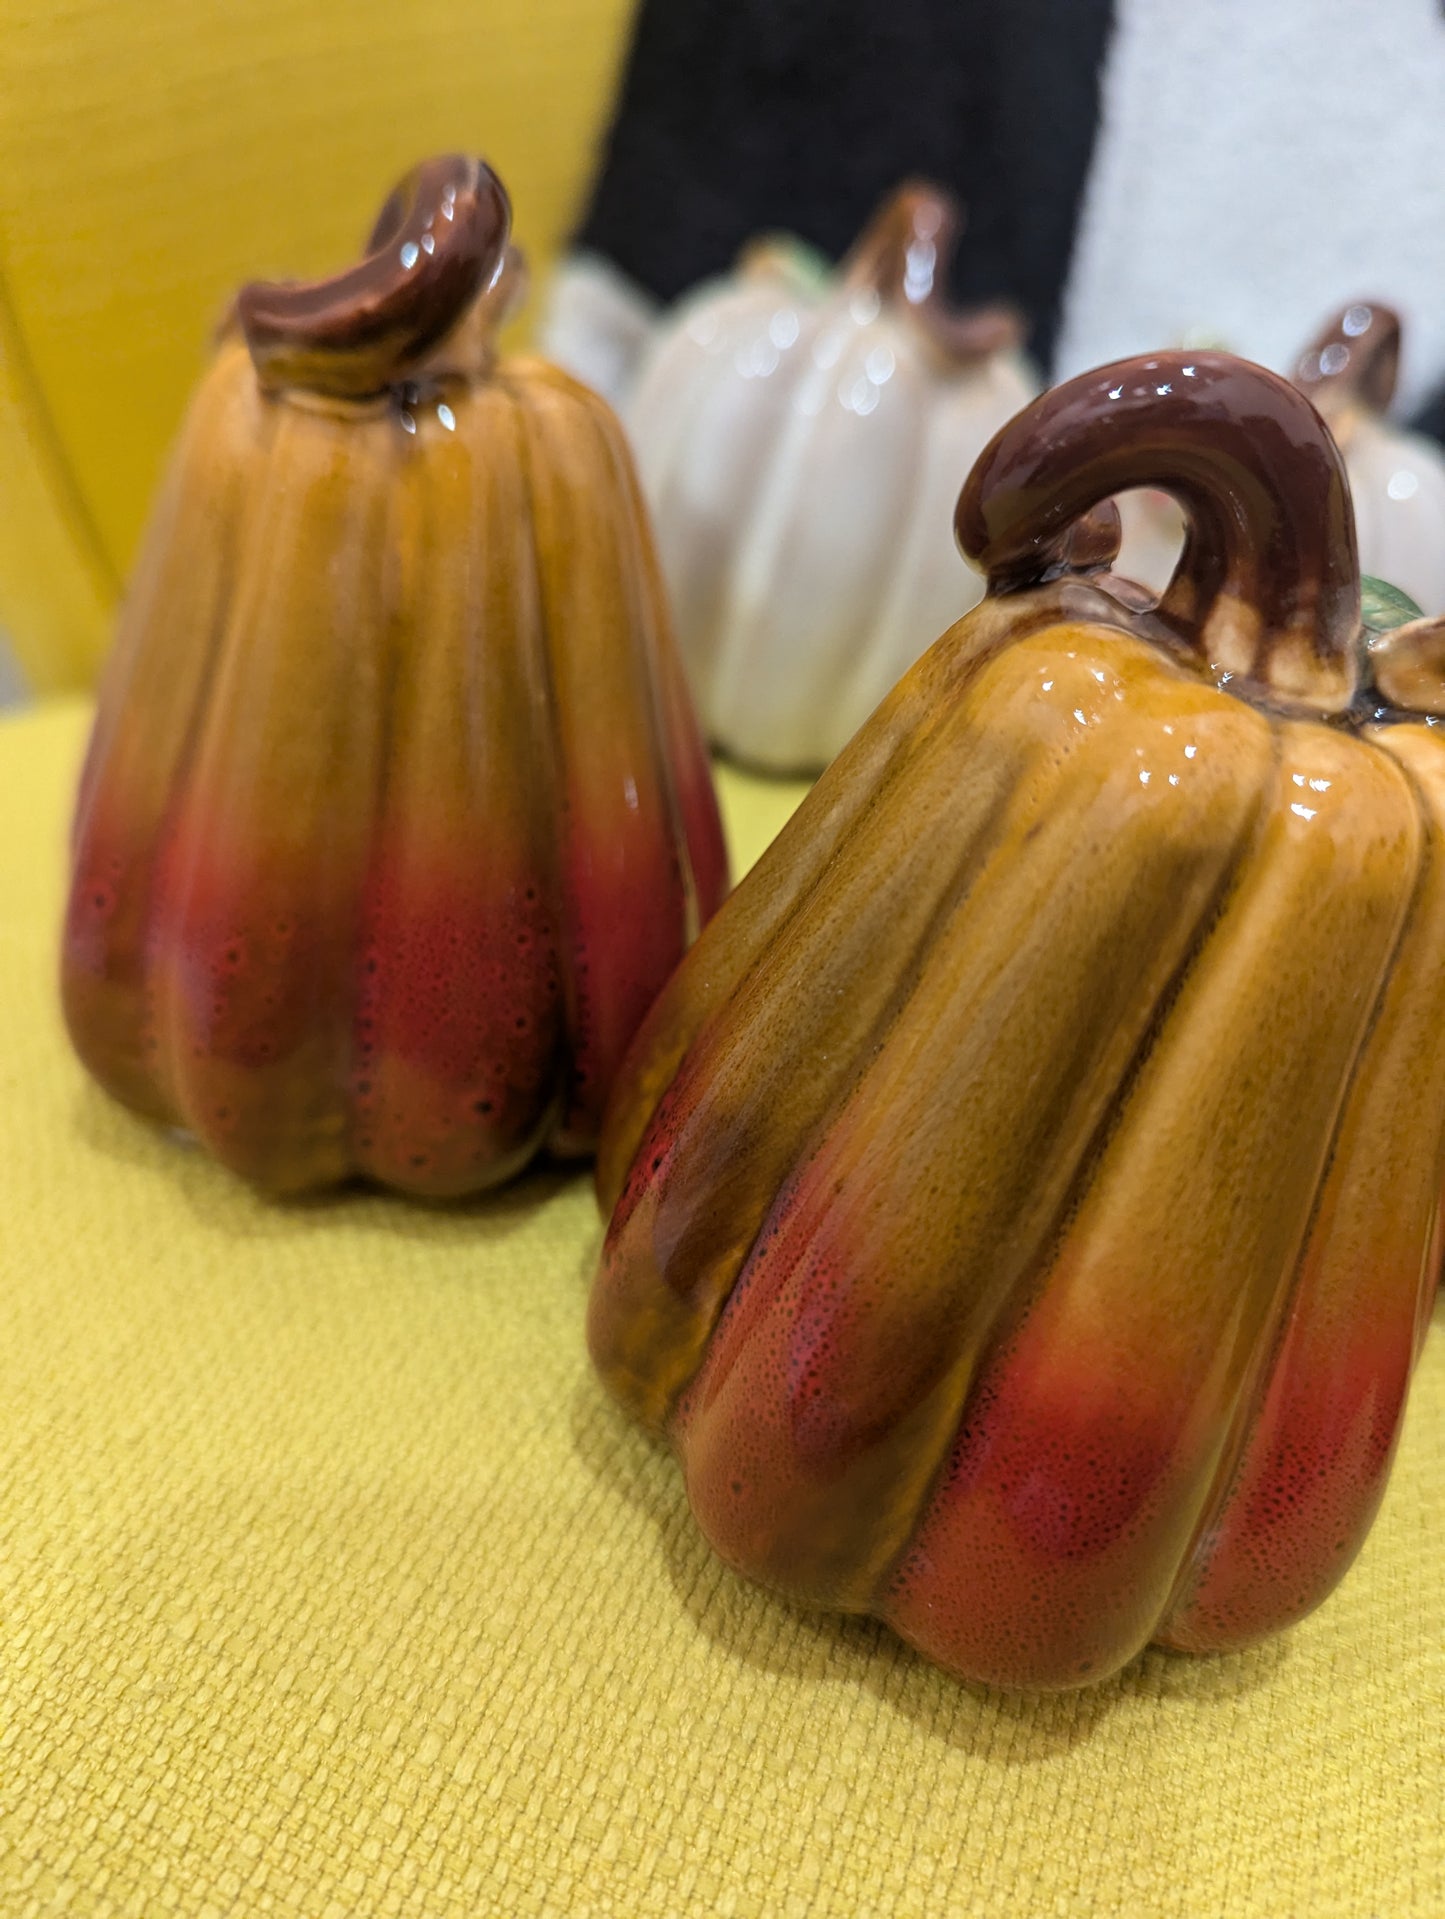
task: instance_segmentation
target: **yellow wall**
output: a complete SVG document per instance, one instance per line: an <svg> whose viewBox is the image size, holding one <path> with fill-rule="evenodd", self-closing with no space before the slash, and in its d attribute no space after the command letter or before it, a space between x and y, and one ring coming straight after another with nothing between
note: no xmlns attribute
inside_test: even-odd
<svg viewBox="0 0 1445 1919"><path fill-rule="evenodd" d="M426 152L462 148L484 152L507 182L536 285L577 211L624 48L631 0L0 0L0 622L36 688L86 684L105 645L115 597L141 530L151 490L217 313L238 282L259 273L308 275L351 259L392 179Z"/></svg>

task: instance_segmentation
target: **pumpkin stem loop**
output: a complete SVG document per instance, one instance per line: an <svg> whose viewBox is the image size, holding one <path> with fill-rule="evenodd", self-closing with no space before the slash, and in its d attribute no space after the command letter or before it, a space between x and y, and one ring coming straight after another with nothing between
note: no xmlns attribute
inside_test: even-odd
<svg viewBox="0 0 1445 1919"><path fill-rule="evenodd" d="M1111 495L1141 486L1173 493L1186 515L1186 537L1177 569L1153 616L1221 674L1257 683L1267 695L1323 713L1344 712L1354 696L1361 647L1359 574L1353 514L1342 457L1321 417L1295 387L1265 369L1223 353L1178 351L1121 361L1079 376L1042 395L1001 430L977 460L959 499L954 524L962 553L988 577L991 593L1030 587L1057 572L1070 526Z"/></svg>
<svg viewBox="0 0 1445 1919"><path fill-rule="evenodd" d="M450 154L423 162L400 181L381 209L362 262L326 280L300 283L253 282L240 290L235 309L259 376L266 387L298 387L336 397L361 398L379 394L405 377L465 315L479 296L508 278L510 204L501 183L482 160Z"/></svg>

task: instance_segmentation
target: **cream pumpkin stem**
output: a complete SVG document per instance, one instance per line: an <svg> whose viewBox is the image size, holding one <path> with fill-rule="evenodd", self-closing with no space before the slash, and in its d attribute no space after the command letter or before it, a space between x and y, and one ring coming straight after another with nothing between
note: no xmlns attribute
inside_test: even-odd
<svg viewBox="0 0 1445 1919"><path fill-rule="evenodd" d="M1330 421L1359 405L1383 414L1393 399L1398 374L1401 326L1398 315L1392 308L1372 301L1355 301L1339 310L1302 355L1294 373L1295 384Z"/></svg>
<svg viewBox="0 0 1445 1919"><path fill-rule="evenodd" d="M874 289L882 298L913 312L929 344L948 361L963 365L1020 346L1025 329L1018 310L1000 302L964 309L953 307L945 292L947 274L965 224L963 208L949 193L926 182L912 181L902 186L883 204L850 250L842 269L849 286Z"/></svg>
<svg viewBox="0 0 1445 1919"><path fill-rule="evenodd" d="M504 264L510 226L510 204L501 183L484 162L467 156L449 155L425 161L400 181L378 215L364 260L330 279L300 283L253 282L242 289L236 301L237 315L259 377L267 387L300 387L331 396L357 398L378 394L407 375L462 318Z"/></svg>
<svg viewBox="0 0 1445 1919"><path fill-rule="evenodd" d="M1221 672L1255 681L1266 693L1324 714L1345 711L1354 695L1361 647L1359 574L1353 514L1342 458L1322 418L1292 385L1257 365L1221 353L1176 351L1117 362L1062 383L1015 416L982 452L960 495L954 523L962 553L987 575L992 594L1025 588L1079 564L1065 553L1070 527L1103 499L1136 487L1155 487L1175 495L1185 513L1186 536L1179 564L1153 615Z"/></svg>

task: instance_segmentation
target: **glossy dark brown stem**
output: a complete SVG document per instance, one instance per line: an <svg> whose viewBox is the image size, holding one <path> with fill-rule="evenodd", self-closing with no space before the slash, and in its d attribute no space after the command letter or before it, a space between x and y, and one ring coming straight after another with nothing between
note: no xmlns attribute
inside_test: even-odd
<svg viewBox="0 0 1445 1919"><path fill-rule="evenodd" d="M842 270L849 285L872 288L884 299L912 311L931 346L951 362L968 363L1020 345L1025 331L1018 311L1000 302L972 309L954 308L945 293L948 269L964 227L963 210L950 194L923 181L906 183L878 210L847 256Z"/></svg>
<svg viewBox="0 0 1445 1919"><path fill-rule="evenodd" d="M500 181L481 160L453 154L426 161L406 176L388 197L373 228L366 259L333 278L309 283L250 283L237 296L236 311L260 378L269 387L299 387L323 394L357 398L379 393L406 375L459 320L492 279L505 255L510 224L510 204Z"/></svg>
<svg viewBox="0 0 1445 1919"><path fill-rule="evenodd" d="M1259 678L1324 710L1340 710L1352 694L1359 615L1359 580L1353 517L1341 455L1319 415L1288 382L1256 365L1219 353L1179 351L1122 361L1077 377L1041 396L1003 428L980 456L961 493L954 522L961 549L986 575L995 594L1034 584L1058 571L1061 538L1102 499L1137 486L1159 487L1175 495L1185 512L1187 531L1179 565L1156 616L1212 662Z"/></svg>
<svg viewBox="0 0 1445 1919"><path fill-rule="evenodd" d="M1401 326L1397 313L1390 307L1371 301L1355 301L1340 309L1302 355L1295 370L1294 383L1328 418L1356 403L1381 414L1388 409L1394 394L1398 374Z"/></svg>

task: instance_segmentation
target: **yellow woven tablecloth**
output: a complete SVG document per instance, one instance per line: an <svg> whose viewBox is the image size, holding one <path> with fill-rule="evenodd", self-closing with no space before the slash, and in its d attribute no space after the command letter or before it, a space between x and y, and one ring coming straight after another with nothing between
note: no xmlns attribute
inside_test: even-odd
<svg viewBox="0 0 1445 1919"><path fill-rule="evenodd" d="M619 1915L1171 1915L1439 1919L1445 1911L1445 1329L1436 1315L1385 1510L1360 1561L1328 1606L1288 1636L1246 1655L1198 1663L1151 1653L1106 1687L1051 1699L981 1694L948 1681L874 1625L801 1615L721 1570L693 1532L673 1463L616 1415L587 1371L581 1321L599 1230L586 1180L544 1172L484 1205L432 1212L380 1197L273 1206L104 1100L68 1056L52 989L65 820L87 713L62 705L0 727L0 1916L29 1915ZM740 859L755 854L797 794L729 778L723 790Z"/></svg>

